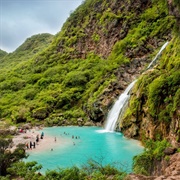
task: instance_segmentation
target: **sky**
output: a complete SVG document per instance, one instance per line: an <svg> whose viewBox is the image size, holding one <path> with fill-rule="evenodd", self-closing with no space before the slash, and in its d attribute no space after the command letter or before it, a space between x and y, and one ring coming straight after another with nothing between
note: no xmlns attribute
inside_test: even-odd
<svg viewBox="0 0 180 180"><path fill-rule="evenodd" d="M0 49L8 52L12 52L22 44L25 40L33 35L41 33L46 33L55 34L60 31L62 26L66 20L70 15L70 13L74 11L80 4L82 4L83 0L0 0Z"/></svg>

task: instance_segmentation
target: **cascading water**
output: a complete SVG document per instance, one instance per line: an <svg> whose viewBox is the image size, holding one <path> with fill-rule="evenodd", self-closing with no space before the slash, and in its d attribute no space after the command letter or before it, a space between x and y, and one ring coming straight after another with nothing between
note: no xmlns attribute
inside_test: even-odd
<svg viewBox="0 0 180 180"><path fill-rule="evenodd" d="M168 44L170 42L166 42L161 48L160 50L155 57L148 66L147 69L151 68L153 65L157 60L161 54L162 52Z"/></svg>
<svg viewBox="0 0 180 180"><path fill-rule="evenodd" d="M105 126L105 131L114 131L116 124L118 118L123 111L125 106L127 103L129 99L130 95L129 93L132 88L134 85L136 81L136 80L132 82L126 89L119 97L118 99L113 106L109 113L108 112L107 122Z"/></svg>
<svg viewBox="0 0 180 180"><path fill-rule="evenodd" d="M133 81L119 97L117 101L115 103L110 111L109 111L106 122L105 129L106 132L110 132L114 131L116 127L117 121L119 118L120 116L121 118L124 112L125 107L126 108L128 101L130 97L129 91L130 92L134 85L137 80L136 80L134 81ZM161 54L163 50L164 50L168 43L167 41L161 48L160 50L155 57L148 66L146 70L150 69L157 60Z"/></svg>

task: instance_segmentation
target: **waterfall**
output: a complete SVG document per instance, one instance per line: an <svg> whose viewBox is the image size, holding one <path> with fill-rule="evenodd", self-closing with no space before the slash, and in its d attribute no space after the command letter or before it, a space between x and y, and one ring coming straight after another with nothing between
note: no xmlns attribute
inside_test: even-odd
<svg viewBox="0 0 180 180"><path fill-rule="evenodd" d="M130 92L134 85L137 80L134 80L125 90L119 97L118 99L115 103L112 108L109 112L107 118L105 126L105 131L107 132L111 131L110 132L115 130L117 122L120 116L121 118L123 114L126 107L127 107L128 101L130 97L129 91ZM155 57L148 66L146 70L147 70L153 66L153 65L157 60L161 54L163 50L164 50L168 43L167 41L161 48L160 50Z"/></svg>
<svg viewBox="0 0 180 180"><path fill-rule="evenodd" d="M119 97L118 100L117 100L108 114L107 121L105 122L107 122L105 126L105 131L114 131L115 127L116 127L116 123L118 119L118 118L121 114L123 112L124 108L128 101L130 97L130 94L129 93L132 88L134 85L136 81L136 80L132 82L126 89Z"/></svg>
<svg viewBox="0 0 180 180"><path fill-rule="evenodd" d="M169 42L166 42L161 48L160 50L155 57L148 66L146 70L152 67L152 66L157 60L161 54L162 52L165 48Z"/></svg>

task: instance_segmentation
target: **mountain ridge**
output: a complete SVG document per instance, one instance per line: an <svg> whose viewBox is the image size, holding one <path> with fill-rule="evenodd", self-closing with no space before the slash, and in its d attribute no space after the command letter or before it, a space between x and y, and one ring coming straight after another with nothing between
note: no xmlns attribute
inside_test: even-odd
<svg viewBox="0 0 180 180"><path fill-rule="evenodd" d="M26 56L26 59L29 59L39 52L49 45L52 39L53 35L52 35L48 33L43 33L41 34L34 35L26 39L16 50L11 53L6 53L6 56L0 56L0 60L1 68L5 67L6 66L10 66L11 63L16 60L16 64L21 62L25 60L22 58Z"/></svg>

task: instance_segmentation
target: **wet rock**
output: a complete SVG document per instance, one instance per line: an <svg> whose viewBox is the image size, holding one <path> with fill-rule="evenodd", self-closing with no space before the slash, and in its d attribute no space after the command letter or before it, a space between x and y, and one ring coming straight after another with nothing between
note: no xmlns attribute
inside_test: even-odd
<svg viewBox="0 0 180 180"><path fill-rule="evenodd" d="M130 129L130 136L133 137L137 136L138 134L139 128L136 124L132 124L131 128Z"/></svg>
<svg viewBox="0 0 180 180"><path fill-rule="evenodd" d="M165 155L171 155L175 153L177 149L172 147L169 147L165 149L164 152Z"/></svg>

